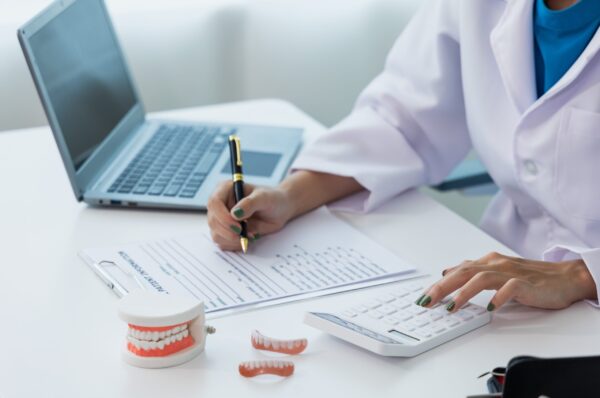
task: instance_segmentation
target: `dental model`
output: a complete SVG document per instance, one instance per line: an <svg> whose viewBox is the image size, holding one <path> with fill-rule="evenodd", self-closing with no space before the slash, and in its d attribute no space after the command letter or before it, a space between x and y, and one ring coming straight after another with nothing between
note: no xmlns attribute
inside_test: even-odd
<svg viewBox="0 0 600 398"><path fill-rule="evenodd" d="M290 377L294 372L294 365L291 361L271 360L260 360L258 361L254 361L244 362L239 365L239 373L245 377L253 377L265 374L271 374L283 377Z"/></svg>
<svg viewBox="0 0 600 398"><path fill-rule="evenodd" d="M189 298L172 296L167 294L154 293L142 290L137 290L130 293L119 302L119 317L128 324L128 330L122 356L125 361L132 365L145 368L159 368L179 365L192 359L204 350L206 335L214 333L216 329L205 325L204 308L203 303Z"/></svg>
<svg viewBox="0 0 600 398"><path fill-rule="evenodd" d="M269 351L291 355L295 355L299 354L305 350L307 346L307 339L301 339L283 340L275 339L262 335L258 330L254 330L251 335L251 340L252 344L255 349Z"/></svg>

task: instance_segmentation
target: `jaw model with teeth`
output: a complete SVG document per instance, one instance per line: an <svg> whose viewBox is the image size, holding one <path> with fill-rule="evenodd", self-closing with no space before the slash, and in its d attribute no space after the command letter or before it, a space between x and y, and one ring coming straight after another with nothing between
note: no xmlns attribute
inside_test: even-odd
<svg viewBox="0 0 600 398"><path fill-rule="evenodd" d="M192 359L204 350L206 335L215 332L214 328L204 325L204 310L203 303L192 299L138 290L129 294L120 301L119 308L119 315L122 320L128 323L128 330L122 356L127 363L135 366L147 368L159 368L179 365Z"/></svg>

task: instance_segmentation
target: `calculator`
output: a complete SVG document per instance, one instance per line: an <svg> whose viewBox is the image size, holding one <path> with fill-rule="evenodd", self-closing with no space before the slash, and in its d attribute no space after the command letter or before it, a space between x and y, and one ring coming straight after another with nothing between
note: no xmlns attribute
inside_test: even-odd
<svg viewBox="0 0 600 398"><path fill-rule="evenodd" d="M415 282L408 284L401 284L384 294L380 293L362 302L358 302L338 312L308 312L305 316L305 323L346 341L383 356L412 357L478 328L490 322L492 316L484 307L469 303L454 313L450 313L445 309L450 299L446 299L431 308L426 308L416 305L415 302L427 287Z"/></svg>

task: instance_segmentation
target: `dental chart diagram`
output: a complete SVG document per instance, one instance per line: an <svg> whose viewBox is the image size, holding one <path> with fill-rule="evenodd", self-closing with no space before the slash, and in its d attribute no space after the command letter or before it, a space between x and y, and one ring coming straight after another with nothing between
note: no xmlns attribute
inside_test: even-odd
<svg viewBox="0 0 600 398"><path fill-rule="evenodd" d="M140 288L161 293L190 296L204 302L206 313L274 302L288 301L405 279L417 276L415 268L338 218L324 207L293 221L278 233L264 237L252 244L248 254L221 251L211 240L207 231L200 235L168 238L113 247L83 250L79 255L114 289L115 283L123 289L120 295L127 294L131 289Z"/></svg>

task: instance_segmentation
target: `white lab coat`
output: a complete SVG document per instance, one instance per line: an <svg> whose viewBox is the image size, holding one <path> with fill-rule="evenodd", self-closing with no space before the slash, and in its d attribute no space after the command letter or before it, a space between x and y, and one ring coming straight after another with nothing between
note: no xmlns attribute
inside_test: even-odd
<svg viewBox="0 0 600 398"><path fill-rule="evenodd" d="M538 99L536 93L533 36L533 0L426 0L389 53L385 69L361 94L352 113L302 152L292 167L353 177L366 188L365 192L339 202L336 206L358 211L367 211L407 189L425 184L439 184L473 147L500 189L481 221L483 229L524 257L557 261L570 257L581 257L586 263L598 287L600 280L600 53L600 36L598 32L576 62L555 86Z"/></svg>

